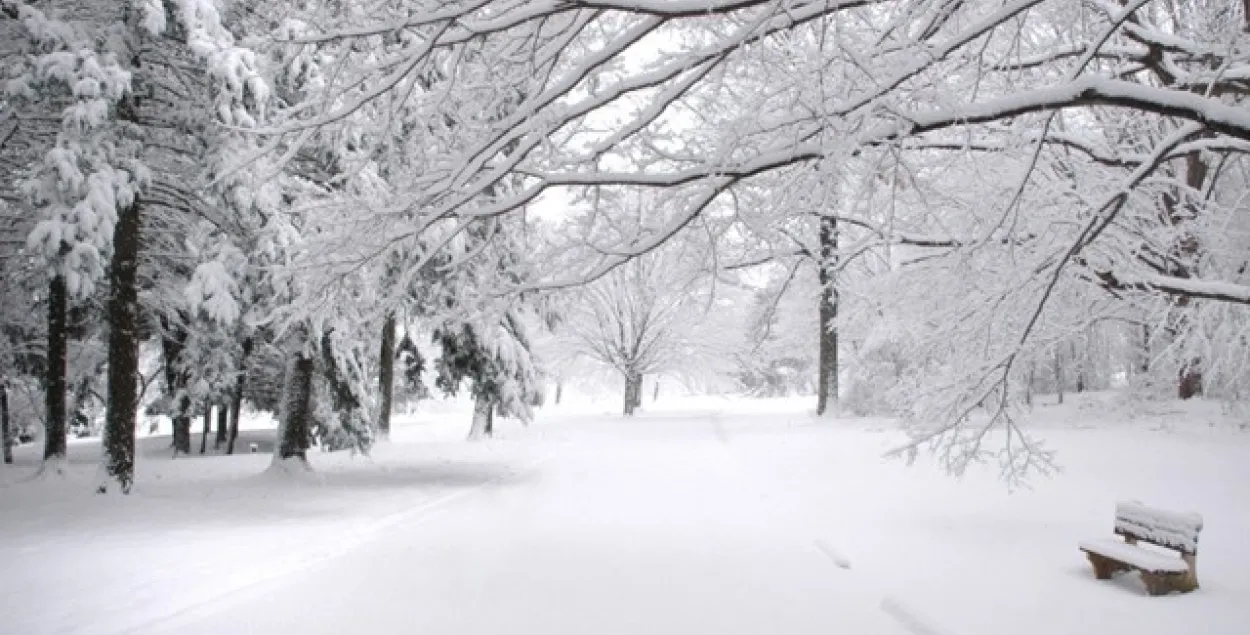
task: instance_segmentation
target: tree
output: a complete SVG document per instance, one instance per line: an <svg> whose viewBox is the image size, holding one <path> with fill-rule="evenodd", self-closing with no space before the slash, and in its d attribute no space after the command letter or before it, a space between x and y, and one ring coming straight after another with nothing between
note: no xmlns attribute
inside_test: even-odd
<svg viewBox="0 0 1250 635"><path fill-rule="evenodd" d="M721 311L709 277L702 268L702 259L696 250L675 245L632 260L574 293L562 326L580 353L618 373L624 385L623 414L630 417L641 404L644 376L666 373L680 375L697 367L713 365L712 359L728 351L735 339L733 329L716 327L708 317L709 309Z"/></svg>

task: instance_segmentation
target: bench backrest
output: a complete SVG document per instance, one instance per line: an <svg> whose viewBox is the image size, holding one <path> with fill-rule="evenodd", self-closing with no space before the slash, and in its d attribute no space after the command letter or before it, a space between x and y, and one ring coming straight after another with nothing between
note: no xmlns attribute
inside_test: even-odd
<svg viewBox="0 0 1250 635"><path fill-rule="evenodd" d="M1116 509L1115 533L1122 536L1176 550L1189 555L1197 555L1198 535L1204 525L1200 514L1176 512L1148 507L1135 501L1117 503Z"/></svg>

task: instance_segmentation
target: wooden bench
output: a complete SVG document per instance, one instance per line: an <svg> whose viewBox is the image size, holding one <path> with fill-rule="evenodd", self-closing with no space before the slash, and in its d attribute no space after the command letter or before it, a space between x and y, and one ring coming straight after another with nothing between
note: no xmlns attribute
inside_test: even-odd
<svg viewBox="0 0 1250 635"><path fill-rule="evenodd" d="M1172 591L1189 592L1197 589L1196 564L1198 537L1203 525L1202 516L1192 513L1180 513L1148 507L1138 502L1117 503L1114 532L1124 540L1110 539L1082 542L1078 545L1092 563L1097 580L1105 580L1122 571L1139 571L1150 595L1163 595ZM1163 552L1138 546L1138 542L1151 544L1179 552L1179 558Z"/></svg>

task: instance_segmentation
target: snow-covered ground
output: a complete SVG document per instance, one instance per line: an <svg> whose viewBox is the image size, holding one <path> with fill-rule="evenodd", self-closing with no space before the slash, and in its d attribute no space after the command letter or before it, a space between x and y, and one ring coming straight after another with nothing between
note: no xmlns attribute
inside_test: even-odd
<svg viewBox="0 0 1250 635"><path fill-rule="evenodd" d="M881 421L812 419L803 400L664 399L635 420L619 420L613 403L585 403L545 410L528 429L506 423L500 438L482 443L463 443L468 418L456 408L401 417L393 442L379 447L371 459L315 453L316 480L296 482L262 475L267 455L168 459L167 438L144 438L135 496L98 497L88 493L97 447L88 441L72 445L76 463L68 478L22 482L33 471L35 448L19 448L19 465L0 468L0 631L16 633L354 633L942 633L957 634L1156 633L1242 634L1250 631L1250 548L1250 433L1239 427L1250 419L1211 403L1138 402L1114 395L1086 395L1063 406L1038 406L1033 426L1058 452L1064 471L1010 494L988 467L951 480L926 463L911 467L880 458L900 437ZM1133 499L1206 517L1197 560L1202 589L1186 596L1148 597L1134 577L1098 582L1076 546L1080 540L1110 536L1115 500Z"/></svg>

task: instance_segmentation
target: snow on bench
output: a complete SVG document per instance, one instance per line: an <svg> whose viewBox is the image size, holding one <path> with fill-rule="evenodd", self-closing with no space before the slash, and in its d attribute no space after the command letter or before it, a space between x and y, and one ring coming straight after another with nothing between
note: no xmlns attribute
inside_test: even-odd
<svg viewBox="0 0 1250 635"><path fill-rule="evenodd" d="M1180 558L1152 551L1114 539L1101 539L1090 541L1083 541L1078 544L1083 551L1090 552L1127 564L1138 570L1156 573L1180 573L1188 571L1188 565Z"/></svg>
<svg viewBox="0 0 1250 635"><path fill-rule="evenodd" d="M1150 595L1163 595L1173 590L1187 592L1197 589L1196 566L1198 535L1204 524L1199 514L1176 512L1148 507L1136 501L1117 503L1114 533L1122 537L1124 541L1109 539L1082 542L1078 545L1087 555L1098 579L1108 579L1118 572L1135 570L1140 572ZM1180 552L1179 558L1137 546L1139 541Z"/></svg>
<svg viewBox="0 0 1250 635"><path fill-rule="evenodd" d="M1196 554L1198 535L1202 528L1203 522L1201 515L1193 513L1182 513L1150 508L1136 501L1117 503L1115 533L1190 554Z"/></svg>

